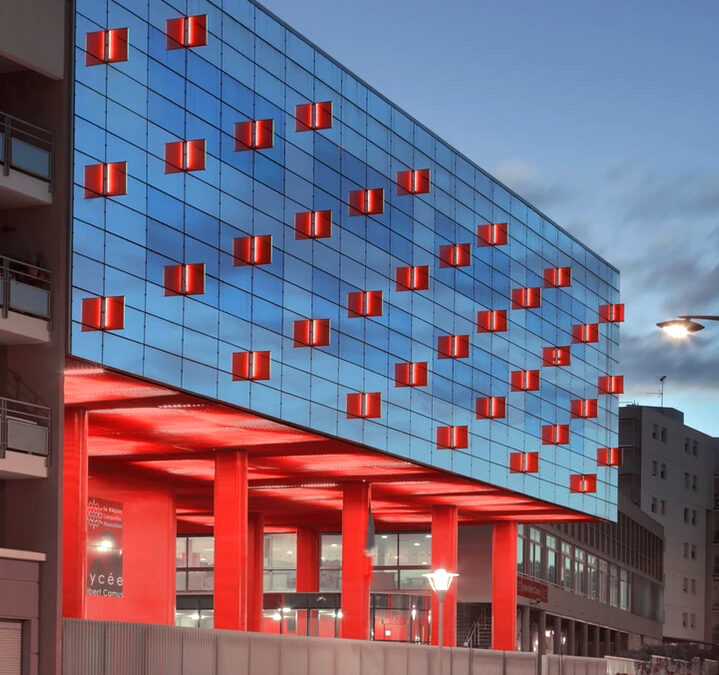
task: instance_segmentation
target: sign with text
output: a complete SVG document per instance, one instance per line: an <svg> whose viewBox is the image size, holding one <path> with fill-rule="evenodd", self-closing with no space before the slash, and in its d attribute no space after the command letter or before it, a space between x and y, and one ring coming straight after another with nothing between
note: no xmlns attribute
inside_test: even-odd
<svg viewBox="0 0 719 675"><path fill-rule="evenodd" d="M517 576L517 594L523 597L542 602L547 602L548 598L548 586L545 584L538 581L521 576Z"/></svg>
<svg viewBox="0 0 719 675"><path fill-rule="evenodd" d="M88 499L87 520L87 594L97 596L121 598L123 594L122 546L123 542L123 503L91 497Z"/></svg>

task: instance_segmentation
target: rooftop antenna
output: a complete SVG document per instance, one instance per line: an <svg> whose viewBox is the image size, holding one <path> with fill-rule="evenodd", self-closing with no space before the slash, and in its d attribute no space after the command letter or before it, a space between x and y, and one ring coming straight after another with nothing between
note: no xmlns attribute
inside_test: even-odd
<svg viewBox="0 0 719 675"><path fill-rule="evenodd" d="M660 403L662 409L664 406L664 384L667 377L668 376L664 375L659 378L660 386L661 386L660 393Z"/></svg>

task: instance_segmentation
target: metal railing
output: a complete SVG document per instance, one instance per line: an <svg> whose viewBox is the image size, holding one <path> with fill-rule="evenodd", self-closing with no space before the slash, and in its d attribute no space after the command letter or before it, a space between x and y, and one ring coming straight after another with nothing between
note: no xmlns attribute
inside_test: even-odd
<svg viewBox="0 0 719 675"><path fill-rule="evenodd" d="M52 277L50 271L40 267L0 255L0 315L4 318L8 318L8 312L12 311L48 320L51 318L51 303Z"/></svg>
<svg viewBox="0 0 719 675"><path fill-rule="evenodd" d="M45 457L45 463L47 466L49 455L50 409L45 406L23 402L8 398L0 397L0 459L4 458L7 450Z"/></svg>
<svg viewBox="0 0 719 675"><path fill-rule="evenodd" d="M3 174L7 176L11 168L46 181L51 189L53 178L52 166L53 162L54 138L52 133L38 126L8 114L0 111L0 162L3 166Z"/></svg>

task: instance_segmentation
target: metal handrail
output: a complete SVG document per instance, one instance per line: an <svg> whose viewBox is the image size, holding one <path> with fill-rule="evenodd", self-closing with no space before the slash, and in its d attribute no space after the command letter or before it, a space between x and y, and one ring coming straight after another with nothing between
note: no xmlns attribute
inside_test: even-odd
<svg viewBox="0 0 719 675"><path fill-rule="evenodd" d="M53 175L54 137L53 133L41 127L9 114L0 111L0 131L3 135L0 156L0 162L3 166L3 174L7 176L11 168L36 177L49 183L49 190L52 191ZM20 165L13 161L13 139L48 153L48 166L47 175L33 171L29 167Z"/></svg>
<svg viewBox="0 0 719 675"><path fill-rule="evenodd" d="M51 419L51 410L46 406L0 397L0 459L4 458L7 449L33 455L45 456L45 464L47 465L50 453L49 434ZM45 431L44 437L45 441L44 446L36 449L32 447L19 447L14 444L10 434L11 429L10 424L27 425L28 430L37 428Z"/></svg>
<svg viewBox="0 0 719 675"><path fill-rule="evenodd" d="M0 305L0 316L7 319L9 310L50 320L51 316L52 273L44 268L5 256L0 256L0 288L1 292ZM33 311L34 307L24 306L17 302L13 302L12 292L14 284L20 284L41 289L48 293L47 311Z"/></svg>

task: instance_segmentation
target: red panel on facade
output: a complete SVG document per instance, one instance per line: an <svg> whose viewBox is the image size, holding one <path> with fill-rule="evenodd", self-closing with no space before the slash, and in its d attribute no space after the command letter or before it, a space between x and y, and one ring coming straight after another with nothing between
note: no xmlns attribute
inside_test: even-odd
<svg viewBox="0 0 719 675"><path fill-rule="evenodd" d="M568 346L563 346L559 347L544 347L542 352L543 362L543 366L551 367L552 366L566 366L570 365L571 356L570 347Z"/></svg>
<svg viewBox="0 0 719 675"><path fill-rule="evenodd" d="M205 290L205 264L203 263L184 264L184 291L186 295L204 294Z"/></svg>
<svg viewBox="0 0 719 675"><path fill-rule="evenodd" d="M330 128L332 127L332 101L316 102L313 107L314 119L314 129L320 130Z"/></svg>
<svg viewBox="0 0 719 675"><path fill-rule="evenodd" d="M412 170L402 171L397 173L397 193L402 195L428 193L430 190L430 169L420 169L418 170Z"/></svg>
<svg viewBox="0 0 719 675"><path fill-rule="evenodd" d="M477 246L491 246L506 245L508 241L508 230L507 223L494 223L479 225L477 231Z"/></svg>
<svg viewBox="0 0 719 675"><path fill-rule="evenodd" d="M467 358L469 355L469 335L451 335L449 336L439 336L437 346L438 358Z"/></svg>
<svg viewBox="0 0 719 675"><path fill-rule="evenodd" d="M113 296L104 298L104 330L120 330L124 329L125 300L124 296Z"/></svg>
<svg viewBox="0 0 719 675"><path fill-rule="evenodd" d="M86 43L85 47L86 55L85 62L86 66L102 64L105 63L106 37L106 31L100 31L90 32L86 34Z"/></svg>
<svg viewBox="0 0 719 675"><path fill-rule="evenodd" d="M572 341L575 343L590 343L597 342L599 338L598 324L594 323L587 324L578 324L572 326Z"/></svg>
<svg viewBox="0 0 719 675"><path fill-rule="evenodd" d="M556 267L554 268L545 268L543 273L544 287L567 287L571 285L571 267Z"/></svg>
<svg viewBox="0 0 719 675"><path fill-rule="evenodd" d="M437 428L437 447L448 449L460 449L468 447L468 427L462 425L458 426L442 426Z"/></svg>
<svg viewBox="0 0 719 675"><path fill-rule="evenodd" d="M104 195L104 182L105 164L97 164L95 165L89 165L84 167L84 186L85 190L84 195L85 199L100 197Z"/></svg>
<svg viewBox="0 0 719 675"><path fill-rule="evenodd" d="M348 316L352 318L361 317L378 316L382 316L382 291L360 291L358 292L349 292L347 298Z"/></svg>
<svg viewBox="0 0 719 675"><path fill-rule="evenodd" d="M347 394L346 413L348 418L377 418L381 416L381 394L377 392L365 393Z"/></svg>
<svg viewBox="0 0 719 675"><path fill-rule="evenodd" d="M477 332L503 332L507 330L507 310L488 310L486 311L479 311L477 314Z"/></svg>
<svg viewBox="0 0 719 675"><path fill-rule="evenodd" d="M325 101L325 102L301 104L296 106L296 131L305 131L326 129L332 127L332 101Z"/></svg>
<svg viewBox="0 0 719 675"><path fill-rule="evenodd" d="M601 466L622 466L622 448L597 448L597 464Z"/></svg>
<svg viewBox="0 0 719 675"><path fill-rule="evenodd" d="M103 326L102 321L102 298L83 298L81 315L82 331L101 330Z"/></svg>
<svg viewBox="0 0 719 675"><path fill-rule="evenodd" d="M331 210L325 210L321 211L314 211L295 213L295 239L322 238L331 237L331 232L332 214Z"/></svg>
<svg viewBox="0 0 719 675"><path fill-rule="evenodd" d="M296 121L295 130L298 132L305 131L309 131L313 129L313 103L302 104L296 105L295 115Z"/></svg>
<svg viewBox="0 0 719 675"><path fill-rule="evenodd" d="M537 308L541 306L541 288L537 287L532 287L528 288L524 288L512 289L512 309L524 309Z"/></svg>
<svg viewBox="0 0 719 675"><path fill-rule="evenodd" d="M625 317L624 304L606 304L599 307L599 322L623 322Z"/></svg>
<svg viewBox="0 0 719 675"><path fill-rule="evenodd" d="M165 168L164 170L165 174L182 172L184 168L184 142L181 141L166 143L165 146Z"/></svg>
<svg viewBox="0 0 719 675"><path fill-rule="evenodd" d="M128 61L128 45L129 33L128 28L111 29L108 32L107 63Z"/></svg>
<svg viewBox="0 0 719 675"><path fill-rule="evenodd" d="M233 239L233 264L236 266L270 264L272 261L272 235L257 235Z"/></svg>
<svg viewBox="0 0 719 675"><path fill-rule="evenodd" d="M166 22L166 49L170 50L185 47L185 36L186 30L185 26L186 20L184 17L169 19Z"/></svg>
<svg viewBox="0 0 719 675"><path fill-rule="evenodd" d="M265 149L272 148L274 143L274 119L262 119L254 122L254 149Z"/></svg>
<svg viewBox="0 0 719 675"><path fill-rule="evenodd" d="M187 17L187 29L186 46L192 48L207 45L207 15L195 15L193 16Z"/></svg>
<svg viewBox="0 0 719 675"><path fill-rule="evenodd" d="M183 294L183 265L172 265L164 267L164 296L173 296Z"/></svg>
<svg viewBox="0 0 719 675"><path fill-rule="evenodd" d="M476 417L479 419L486 418L491 419L504 418L506 413L506 402L504 397L480 397L476 399Z"/></svg>
<svg viewBox="0 0 719 675"><path fill-rule="evenodd" d="M205 161L206 149L205 151L206 141L203 139L199 139L195 140L189 140L185 142L185 171L193 171L204 170L206 165Z"/></svg>
<svg viewBox="0 0 719 675"><path fill-rule="evenodd" d="M427 386L427 362L407 362L405 363L399 363L395 364L395 387L414 386Z"/></svg>
<svg viewBox="0 0 719 675"><path fill-rule="evenodd" d="M538 472L539 454L538 452L529 452L525 453L521 452L511 453L510 452L509 461L510 472L515 473L519 472L526 473L533 473Z"/></svg>
<svg viewBox="0 0 719 675"><path fill-rule="evenodd" d="M246 121L244 122L235 123L234 133L235 137L235 151L253 150L253 121Z"/></svg>
<svg viewBox="0 0 719 675"><path fill-rule="evenodd" d="M429 266L425 265L423 266L412 266L396 268L396 290L400 291L421 290L427 290L429 285Z"/></svg>
<svg viewBox="0 0 719 675"><path fill-rule="evenodd" d="M546 425L541 428L542 444L567 444L569 441L569 435L570 429L569 425Z"/></svg>
<svg viewBox="0 0 719 675"><path fill-rule="evenodd" d="M294 321L293 336L294 334L294 347L307 347L328 346L330 342L330 319L307 319Z"/></svg>
<svg viewBox="0 0 719 675"><path fill-rule="evenodd" d="M574 418L597 418L597 399L573 399L571 402L571 416Z"/></svg>
<svg viewBox="0 0 719 675"><path fill-rule="evenodd" d="M453 244L440 246L439 256L440 262L440 267L452 267L469 266L471 263L471 245L467 243L465 244Z"/></svg>
<svg viewBox="0 0 719 675"><path fill-rule="evenodd" d="M624 376L611 376L600 376L598 379L598 392L601 394L620 394L624 392Z"/></svg>
<svg viewBox="0 0 719 675"><path fill-rule="evenodd" d="M540 370L524 370L520 371L511 371L511 387L512 391L523 391L538 390L540 386Z"/></svg>
<svg viewBox="0 0 719 675"><path fill-rule="evenodd" d="M233 381L244 380L265 380L270 379L270 351L248 351L233 353L232 360L232 377Z"/></svg>
<svg viewBox="0 0 719 675"><path fill-rule="evenodd" d="M118 196L127 194L127 162L114 162L106 164L106 196Z"/></svg>
<svg viewBox="0 0 719 675"><path fill-rule="evenodd" d="M384 211L384 190L380 188L351 191L349 194L349 216L382 214Z"/></svg>
<svg viewBox="0 0 719 675"><path fill-rule="evenodd" d="M596 474L574 474L570 476L570 491L575 492L591 493L596 492Z"/></svg>

